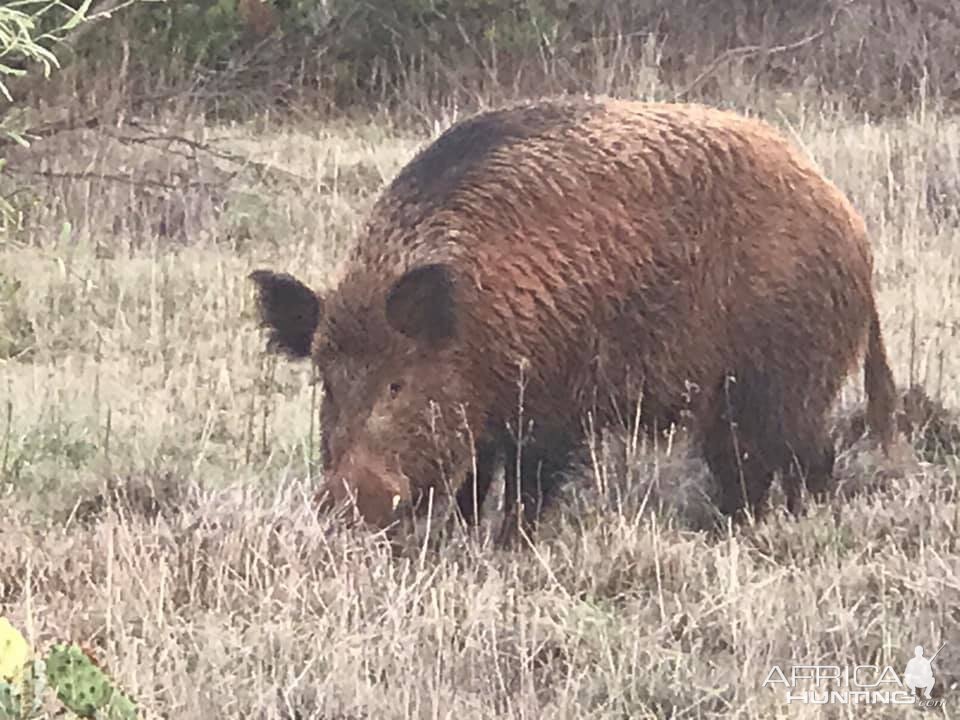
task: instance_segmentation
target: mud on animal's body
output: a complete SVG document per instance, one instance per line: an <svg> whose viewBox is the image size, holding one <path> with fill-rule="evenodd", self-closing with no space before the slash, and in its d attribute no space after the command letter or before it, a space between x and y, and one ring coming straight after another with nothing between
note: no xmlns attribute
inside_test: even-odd
<svg viewBox="0 0 960 720"><path fill-rule="evenodd" d="M397 499L413 503L427 488L453 493L468 520L476 522L497 465L504 462L507 498L521 497L525 521L532 527L540 503L549 499L583 439L583 420L588 412L604 424L629 414L642 393L641 423L662 427L685 412L715 481L721 512L732 514L762 506L774 472L784 472L789 503L795 508L803 481L813 492L827 489L834 458L823 420L844 379L862 356L871 427L886 447L892 431L894 388L874 305L871 252L863 221L841 192L773 129L755 120L700 106L598 100L541 102L484 113L451 128L404 167L376 203L338 286L321 298L290 275L255 272L262 323L270 329L271 347L295 357L314 356L325 385L322 426L328 489L337 500L350 490L362 515L378 526L394 519ZM519 366L525 360L522 418L534 424L516 463ZM519 510L509 501L505 530Z"/></svg>

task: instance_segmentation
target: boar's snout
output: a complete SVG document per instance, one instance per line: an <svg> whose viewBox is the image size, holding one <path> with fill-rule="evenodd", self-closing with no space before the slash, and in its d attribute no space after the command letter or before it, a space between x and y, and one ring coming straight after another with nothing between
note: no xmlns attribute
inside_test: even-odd
<svg viewBox="0 0 960 720"><path fill-rule="evenodd" d="M403 475L389 469L385 463L366 453L353 453L345 458L327 473L325 485L318 496L321 511L326 511L346 500L352 500L363 520L376 527L384 528L391 524L396 517L398 508L410 503L410 484Z"/></svg>

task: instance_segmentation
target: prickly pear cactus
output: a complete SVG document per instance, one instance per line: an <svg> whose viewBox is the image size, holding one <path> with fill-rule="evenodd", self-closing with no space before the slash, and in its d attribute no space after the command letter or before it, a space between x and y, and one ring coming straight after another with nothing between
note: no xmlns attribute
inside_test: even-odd
<svg viewBox="0 0 960 720"><path fill-rule="evenodd" d="M0 681L0 719L5 720L19 720L22 716L20 700L11 684L5 681Z"/></svg>
<svg viewBox="0 0 960 720"><path fill-rule="evenodd" d="M136 703L120 691L115 691L108 706L106 716L110 720L135 720L139 718Z"/></svg>
<svg viewBox="0 0 960 720"><path fill-rule="evenodd" d="M23 674L30 655L30 646L19 632L5 617L0 617L0 680L5 681L13 685L18 685L22 680Z"/></svg>
<svg viewBox="0 0 960 720"><path fill-rule="evenodd" d="M46 671L49 682L56 690L58 697L65 706L80 717L106 717L112 720L134 720L137 716L135 704L121 692L114 687L111 681L90 659L77 645L57 644L51 650L46 661Z"/></svg>
<svg viewBox="0 0 960 720"><path fill-rule="evenodd" d="M43 697L46 689L44 663L43 659L36 659L28 665L20 683L16 685L0 680L0 720L30 720L47 716L40 714L44 706L44 701Z"/></svg>
<svg viewBox="0 0 960 720"><path fill-rule="evenodd" d="M28 643L6 618L0 617L0 720L28 720L49 716L42 712L47 688L52 686L61 702L77 716L102 720L138 720L136 703L115 687L110 679L81 647L75 644L58 644L53 647L46 658L35 657Z"/></svg>
<svg viewBox="0 0 960 720"><path fill-rule="evenodd" d="M0 616L0 720L25 720L36 716L42 705L42 693L44 688L43 661L38 659L30 663L31 651L28 643L6 618Z"/></svg>

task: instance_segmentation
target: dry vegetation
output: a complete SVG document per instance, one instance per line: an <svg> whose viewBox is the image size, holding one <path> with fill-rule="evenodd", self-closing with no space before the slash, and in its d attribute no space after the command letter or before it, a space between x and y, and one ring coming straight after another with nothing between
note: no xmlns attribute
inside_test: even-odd
<svg viewBox="0 0 960 720"><path fill-rule="evenodd" d="M335 280L336 264L375 194L427 137L403 135L385 124L212 126L196 120L125 136L122 130L65 133L14 157L13 168L35 197L22 225L0 243L0 607L38 645L63 637L88 643L151 717L205 718L740 718L905 717L903 707L786 706L781 692L759 687L773 664L892 664L901 672L915 645L945 646L934 667L945 718L960 712L960 443L949 410L960 407L960 120L918 106L908 117L873 125L825 111L817 99L792 96L769 102L768 117L789 131L853 197L873 228L882 322L899 384L923 386L935 405L909 404L913 444L890 462L855 443L842 444L840 497L796 520L779 515L718 537L700 530L702 467L678 442L662 449L627 443L626 461L616 458L617 443L596 445L535 548L506 553L454 529L436 543L441 529L420 527L404 553L393 557L382 539L311 512L307 502L317 484L317 435L309 368L264 360L245 274L260 264L290 269L321 287ZM838 437L855 422L861 396L857 377L838 407ZM119 181L135 168L137 183Z"/></svg>

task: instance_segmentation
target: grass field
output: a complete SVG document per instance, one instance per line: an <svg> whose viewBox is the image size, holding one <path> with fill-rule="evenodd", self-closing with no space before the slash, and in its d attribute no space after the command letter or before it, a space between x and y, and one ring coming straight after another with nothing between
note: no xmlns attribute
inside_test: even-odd
<svg viewBox="0 0 960 720"><path fill-rule="evenodd" d="M510 553L459 533L432 544L421 526L404 554L394 557L382 539L312 513L307 502L319 483L310 368L263 359L246 273L261 265L290 271L322 288L336 280L336 262L357 232L374 195L424 141L375 124L289 128L262 122L242 127L165 127L166 142L84 132L47 141L11 161L36 198L22 228L3 239L0 251L0 608L39 647L61 638L85 641L152 717L207 718L903 718L918 711L898 706L786 705L783 687L760 687L774 665L891 665L901 674L917 643L931 653L946 642L934 665L939 717L960 716L960 452L934 454L919 446L888 461L860 445L844 447L838 473L844 495L794 521L779 514L718 538L696 529L703 466L679 443L667 448L632 447L626 464L603 447L588 455L581 477L547 519L538 546ZM774 117L855 200L872 229L881 317L898 384L917 383L949 410L960 406L960 120L919 110L910 118L877 126L798 105ZM858 375L845 391L837 413L840 423L862 402ZM207 145L207 152L169 138L170 132ZM208 150L254 161L243 166Z"/></svg>

